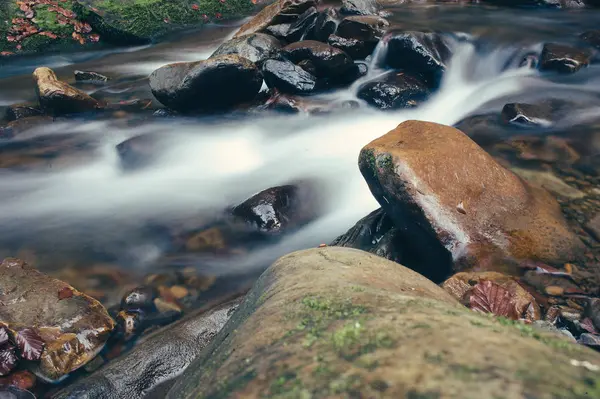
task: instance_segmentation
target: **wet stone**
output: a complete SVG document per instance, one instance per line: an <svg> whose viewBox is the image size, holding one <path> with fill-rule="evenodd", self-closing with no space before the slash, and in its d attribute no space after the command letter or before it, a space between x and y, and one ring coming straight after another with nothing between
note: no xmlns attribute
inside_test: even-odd
<svg viewBox="0 0 600 399"><path fill-rule="evenodd" d="M5 118L8 122L26 118L40 116L42 115L42 111L36 106L28 104L16 104L8 107L6 111Z"/></svg>
<svg viewBox="0 0 600 399"><path fill-rule="evenodd" d="M551 71L565 74L574 73L589 65L591 57L591 53L586 50L559 44L546 43L542 51L539 68L542 71Z"/></svg>
<svg viewBox="0 0 600 399"><path fill-rule="evenodd" d="M291 24L284 37L287 42L292 43L302 39L306 32L311 29L314 25L319 13L315 7L311 7L298 17L298 20Z"/></svg>
<svg viewBox="0 0 600 399"><path fill-rule="evenodd" d="M158 294L157 290L153 287L149 286L139 286L125 294L121 302L121 308L127 310L135 310L137 309L145 311L155 311L156 309L154 301Z"/></svg>
<svg viewBox="0 0 600 399"><path fill-rule="evenodd" d="M297 64L305 60L311 61L316 69L316 76L319 78L330 78L342 75L354 68L354 64L352 59L347 54L341 50L324 43L310 40L304 40L284 47L283 52L291 61Z"/></svg>
<svg viewBox="0 0 600 399"><path fill-rule="evenodd" d="M582 333L577 341L578 343L592 348L600 351L600 335L593 334L587 333Z"/></svg>
<svg viewBox="0 0 600 399"><path fill-rule="evenodd" d="M300 67L288 61L267 60L264 64L262 70L265 81L269 88L277 88L281 93L296 94L306 94L314 92L318 87L317 78Z"/></svg>
<svg viewBox="0 0 600 399"><path fill-rule="evenodd" d="M348 38L344 38L333 34L329 36L327 43L332 46L341 50L348 54L352 59L357 60L362 60L372 54L377 44L372 42L368 43L356 39Z"/></svg>
<svg viewBox="0 0 600 399"><path fill-rule="evenodd" d="M387 20L378 16L371 15L369 16L355 16L347 17L341 21L336 31L336 35L344 38L357 40L367 42L377 42L380 40L389 24Z"/></svg>
<svg viewBox="0 0 600 399"><path fill-rule="evenodd" d="M340 14L351 15L372 15L377 14L380 8L376 0L342 0L342 6L340 10Z"/></svg>
<svg viewBox="0 0 600 399"><path fill-rule="evenodd" d="M600 30L593 30L582 33L580 36L580 39L586 42L594 47L598 49L600 49Z"/></svg>
<svg viewBox="0 0 600 399"><path fill-rule="evenodd" d="M272 36L262 33L256 33L232 39L222 44L210 57L221 55L232 54L236 54L249 60L260 66L266 59L278 57L282 46L279 40Z"/></svg>
<svg viewBox="0 0 600 399"><path fill-rule="evenodd" d="M370 105L383 110L390 110L415 107L425 100L429 94L429 90L420 80L401 72L399 73L394 72L387 75L380 81L374 81L366 83L359 88L358 97L366 102Z"/></svg>
<svg viewBox="0 0 600 399"><path fill-rule="evenodd" d="M315 0L278 0L263 9L248 22L239 29L234 38L240 37L245 35L264 31L268 26L286 23L292 23L296 21L301 14L311 7L316 5Z"/></svg>
<svg viewBox="0 0 600 399"><path fill-rule="evenodd" d="M322 42L326 42L330 35L334 33L337 24L336 19L336 14L334 9L327 9L326 11L320 12L315 20L314 24L308 29L304 38L306 40L314 40Z"/></svg>
<svg viewBox="0 0 600 399"><path fill-rule="evenodd" d="M35 360L33 370L42 379L52 381L57 380L87 363L101 350L114 326L114 322L100 303L60 281L49 277L32 268L23 261L8 257L1 264L0 292L2 292L4 306L0 306L0 321L6 325L10 331L13 339L18 345L17 349L24 358ZM66 287L74 293L71 297L61 299L58 293Z"/></svg>
<svg viewBox="0 0 600 399"><path fill-rule="evenodd" d="M95 84L99 84L101 85L106 83L109 79L108 77L98 73L90 71L86 71L74 70L75 81Z"/></svg>
<svg viewBox="0 0 600 399"><path fill-rule="evenodd" d="M519 103L511 103L505 105L502 110L502 116L506 122L517 126L532 127L548 127L553 124L553 116L549 108L538 105Z"/></svg>

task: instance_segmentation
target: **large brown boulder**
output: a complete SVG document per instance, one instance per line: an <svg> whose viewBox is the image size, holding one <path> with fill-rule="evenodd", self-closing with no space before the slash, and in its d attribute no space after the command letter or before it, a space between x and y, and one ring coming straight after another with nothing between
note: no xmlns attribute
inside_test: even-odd
<svg viewBox="0 0 600 399"><path fill-rule="evenodd" d="M73 87L66 83L59 80L54 72L49 68L45 67L41 67L36 69L33 73L34 80L36 84L36 90L40 105L46 112L56 115L85 112L103 108L103 104L82 91Z"/></svg>
<svg viewBox="0 0 600 399"><path fill-rule="evenodd" d="M554 198L543 189L529 184L499 164L465 134L452 127L421 121L407 121L385 135L371 142L362 149L359 159L359 167L375 197L400 231L404 231L407 243L422 251L427 267L435 268L425 272L437 281L445 273L448 262L453 262L457 270L470 266L482 266L485 260L498 255L519 260L529 259L557 265L576 260L583 254L583 244L569 229Z"/></svg>
<svg viewBox="0 0 600 399"><path fill-rule="evenodd" d="M336 397L391 398L458 398L462 399L525 398L549 399L554 398L588 399L599 391L600 354L568 341L563 337L504 319L498 320L466 309L442 289L418 274L400 265L361 251L345 248L331 247L296 252L279 259L263 274L233 317L204 352L190 365L170 391L166 398L205 398L209 397L280 398Z"/></svg>
<svg viewBox="0 0 600 399"><path fill-rule="evenodd" d="M31 267L20 259L7 258L0 265L0 292L2 296L0 304L0 321L10 332L12 341L17 344L17 349L23 359L31 361L36 374L46 380L57 380L87 363L101 350L114 327L114 323L104 307L96 300L78 291L64 282L45 275Z"/></svg>

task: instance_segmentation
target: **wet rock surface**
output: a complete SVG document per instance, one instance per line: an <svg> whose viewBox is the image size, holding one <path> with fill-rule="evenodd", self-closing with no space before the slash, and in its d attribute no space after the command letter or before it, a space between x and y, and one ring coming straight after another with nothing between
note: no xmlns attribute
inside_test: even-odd
<svg viewBox="0 0 600 399"><path fill-rule="evenodd" d="M428 254L419 267L424 267L427 276L438 282L452 268L480 266L485 258L496 256L536 260L552 264L561 264L578 259L583 250L583 244L569 229L555 200L543 189L529 185L501 166L465 135L456 129L428 122L406 121L394 130L364 147L359 158L359 166L373 194L398 228L414 231L411 236L415 246L422 246L421 253Z"/></svg>
<svg viewBox="0 0 600 399"><path fill-rule="evenodd" d="M300 67L295 65L291 62L287 61L268 60L263 64L262 72L266 83L268 87L278 89L281 93L298 94L306 94L311 93L318 89L318 85L317 78Z"/></svg>
<svg viewBox="0 0 600 399"><path fill-rule="evenodd" d="M312 26L309 27L304 38L306 40L314 40L324 42L326 42L330 35L334 33L337 25L336 18L336 13L334 9L329 8L319 13Z"/></svg>
<svg viewBox="0 0 600 399"><path fill-rule="evenodd" d="M397 264L358 250L333 247L296 252L279 259L261 277L232 318L204 352L191 364L167 394L167 398L220 396L277 397L289 392L303 392L304 396L328 396L347 395L378 396L382 391L391 397L436 396L454 398L492 398L499 395L522 398L534 395L543 399L563 395L584 399L591 388L589 378L595 379L595 371L573 365L571 359L592 364L600 363L598 354L557 335L515 322L498 321L464 309L444 291L419 275ZM473 347L486 348L484 352L472 351Z"/></svg>
<svg viewBox="0 0 600 399"><path fill-rule="evenodd" d="M168 107L181 112L226 110L245 102L251 101L257 94L261 87L262 77L259 69L254 63L238 55L231 54L215 56L203 61L171 64L160 68L152 73L150 77L150 85L153 95L163 104Z"/></svg>
<svg viewBox="0 0 600 399"><path fill-rule="evenodd" d="M404 31L392 31L387 33L385 39L388 43L388 50L385 61L387 65L393 68L398 68L410 73L422 76L426 83L431 87L436 87L439 83L442 76L447 67L447 64L451 55L451 50L445 39L441 34L430 32Z"/></svg>
<svg viewBox="0 0 600 399"><path fill-rule="evenodd" d="M103 368L54 395L53 398L58 399L76 398L101 399L126 396L130 398L160 397L163 385L169 386L174 378L178 377L201 351L206 348L213 338L221 329L238 307L242 299L235 299L198 311L160 331L145 337L142 344L128 353L116 359Z"/></svg>
<svg viewBox="0 0 600 399"><path fill-rule="evenodd" d="M232 39L222 44L212 55L212 57L220 55L235 54L247 59L259 66L266 60L272 58L277 58L282 47L280 41L269 35L261 33L254 33Z"/></svg>
<svg viewBox="0 0 600 399"><path fill-rule="evenodd" d="M340 10L340 14L353 15L372 15L377 14L380 8L379 4L374 0L342 0L342 6Z"/></svg>
<svg viewBox="0 0 600 399"><path fill-rule="evenodd" d="M315 75L320 78L328 78L336 77L340 75L344 75L355 69L355 65L352 59L345 53L341 50L324 43L309 40L305 40L288 45L283 50L283 54L293 62L297 64L303 61L310 61L315 67Z"/></svg>
<svg viewBox="0 0 600 399"><path fill-rule="evenodd" d="M2 276L0 287L3 297L0 313L1 322L6 326L22 357L33 362L33 369L37 375L46 380L57 380L89 362L103 347L114 326L114 322L100 303L94 299L83 294L62 281L51 278L37 271L21 260L7 257L0 266Z"/></svg>
<svg viewBox="0 0 600 399"><path fill-rule="evenodd" d="M600 49L600 30L593 30L582 33L580 36L580 39L588 43L594 47L598 49Z"/></svg>
<svg viewBox="0 0 600 399"><path fill-rule="evenodd" d="M75 70L74 73L75 80L79 82L84 82L96 84L105 84L109 79L108 77L93 71L85 71Z"/></svg>
<svg viewBox="0 0 600 399"><path fill-rule="evenodd" d="M547 127L553 124L553 120L557 117L553 113L550 106L528 104L516 103L505 104L502 110L502 116L507 123L513 124L519 126L530 127L534 126L543 127Z"/></svg>
<svg viewBox="0 0 600 399"><path fill-rule="evenodd" d="M542 71L549 71L567 74L568 73L574 73L578 71L582 68L588 66L590 62L591 55L588 51L581 49L560 44L550 43L544 45L541 55L539 69Z"/></svg>
<svg viewBox="0 0 600 399"><path fill-rule="evenodd" d="M34 117L42 115L42 111L35 105L25 104L16 104L8 107L6 111L5 118L9 122L26 118Z"/></svg>
<svg viewBox="0 0 600 399"><path fill-rule="evenodd" d="M103 108L103 104L85 93L59 80L54 72L50 69L45 67L35 69L33 75L40 105L46 112L56 115L92 111Z"/></svg>
<svg viewBox="0 0 600 399"><path fill-rule="evenodd" d="M264 31L268 26L284 23L291 23L298 19L298 16L317 4L314 0L278 0L263 9L247 23L241 27L234 36L235 38L249 34Z"/></svg>
<svg viewBox="0 0 600 399"><path fill-rule="evenodd" d="M389 22L385 19L378 16L353 16L344 18L337 27L336 35L344 38L353 39L366 42L377 42L383 36L385 29L389 26Z"/></svg>
<svg viewBox="0 0 600 399"><path fill-rule="evenodd" d="M393 72L388 74L380 81L372 81L360 86L357 97L365 101L370 105L383 110L389 110L414 107L418 105L428 97L429 93L428 87L418 79L406 74L402 72L396 73Z"/></svg>
<svg viewBox="0 0 600 399"><path fill-rule="evenodd" d="M341 50L348 54L352 59L358 60L362 60L371 55L375 47L372 43L366 43L360 40L344 38L336 35L330 35L327 42L332 46Z"/></svg>

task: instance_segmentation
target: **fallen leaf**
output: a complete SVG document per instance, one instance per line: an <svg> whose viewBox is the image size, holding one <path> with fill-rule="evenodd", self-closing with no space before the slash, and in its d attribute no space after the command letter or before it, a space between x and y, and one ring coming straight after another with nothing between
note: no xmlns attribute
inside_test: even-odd
<svg viewBox="0 0 600 399"><path fill-rule="evenodd" d="M219 19L222 17L222 14L217 12L215 15L216 18Z"/></svg>
<svg viewBox="0 0 600 399"><path fill-rule="evenodd" d="M44 342L37 332L31 328L24 328L16 333L15 340L19 348L21 356L26 360L35 361L39 360L41 356L44 346Z"/></svg>
<svg viewBox="0 0 600 399"><path fill-rule="evenodd" d="M4 348L0 350L0 375L4 376L10 373L14 369L16 365L18 360L16 355L14 352L14 348L9 346Z"/></svg>
<svg viewBox="0 0 600 399"><path fill-rule="evenodd" d="M88 37L91 42L98 42L100 40L100 36L97 34L90 34L89 37Z"/></svg>
<svg viewBox="0 0 600 399"><path fill-rule="evenodd" d="M514 301L509 292L501 286L489 280L485 280L475 285L469 299L471 309L477 311L485 313L491 313L513 319L518 319L519 315L516 314Z"/></svg>
<svg viewBox="0 0 600 399"><path fill-rule="evenodd" d="M191 8L194 10L198 10L199 8L198 4L192 4Z"/></svg>
<svg viewBox="0 0 600 399"><path fill-rule="evenodd" d="M43 31L44 32L39 32L39 35L45 36L50 38L52 39L56 39L58 36L55 34L51 32Z"/></svg>
<svg viewBox="0 0 600 399"><path fill-rule="evenodd" d="M2 51L1 53L0 51L0 56L9 56L14 55L14 53L9 51Z"/></svg>

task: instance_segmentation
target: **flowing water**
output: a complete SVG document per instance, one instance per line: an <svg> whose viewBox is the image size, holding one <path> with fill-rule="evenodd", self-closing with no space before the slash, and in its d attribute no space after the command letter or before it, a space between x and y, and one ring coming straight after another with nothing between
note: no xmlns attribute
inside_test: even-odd
<svg viewBox="0 0 600 399"><path fill-rule="evenodd" d="M181 262L218 274L257 273L274 259L290 251L328 243L378 206L357 168L357 158L361 147L408 119L419 119L451 125L470 115L486 112L499 112L504 104L556 97L578 102L561 123L565 126L596 116L600 108L600 66L592 66L572 76L546 76L533 69L518 67L519 61L529 52L539 52L544 41L574 42L579 33L594 28L600 18L599 11L527 10L507 10L450 6L392 8L391 24L407 29L437 29L454 34L454 55L440 88L425 104L415 109L387 112L362 107L319 116L268 113L246 116L233 115L210 118L141 118L135 114L118 118L70 119L37 126L12 141L48 135L90 136L99 141L99 152L76 166L0 171L0 250L8 254L35 252L38 266L49 271L82 263L105 262L142 273L151 271L170 250L162 234L149 226L185 224L197 219L209 219L228 206L235 204L266 188L299 180L314 180L319 188L319 217L304 227L242 255L189 257ZM91 70L113 77L112 83L102 88L86 87L90 93L114 99L152 98L145 79L154 69L170 62L201 60L235 32L237 25L213 26L183 35L157 45L98 52L15 59L0 67L0 106L35 99L31 71L44 64L55 69L60 78L71 82L74 70ZM155 134L167 137L151 165L135 171L123 171L115 146L128 138L142 134ZM358 83L349 88L310 99L331 102L354 99ZM383 73L377 62L386 49L381 44L374 54L370 72L361 83Z"/></svg>

